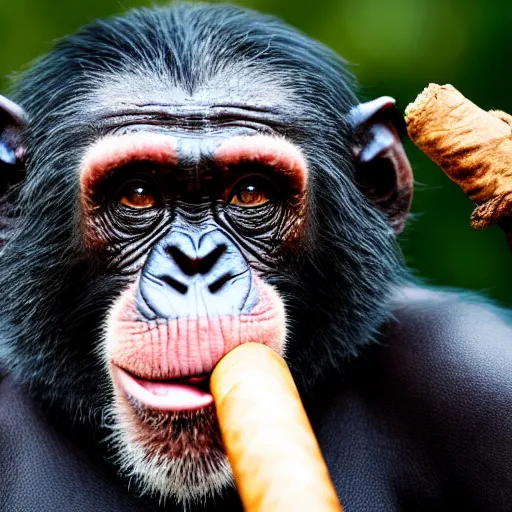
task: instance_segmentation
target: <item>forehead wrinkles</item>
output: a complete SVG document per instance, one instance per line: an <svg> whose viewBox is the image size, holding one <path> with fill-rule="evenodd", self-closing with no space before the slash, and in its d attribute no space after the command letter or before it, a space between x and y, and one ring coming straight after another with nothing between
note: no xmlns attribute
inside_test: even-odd
<svg viewBox="0 0 512 512"><path fill-rule="evenodd" d="M186 84L181 84L169 71L149 69L123 70L93 77L93 87L89 95L89 102L93 109L103 111L130 106L159 105L202 105L225 104L250 104L261 108L284 110L283 107L294 103L292 87L283 85L272 69L262 66L261 70L251 66L247 63L227 64L216 73L203 76L192 90L187 90Z"/></svg>

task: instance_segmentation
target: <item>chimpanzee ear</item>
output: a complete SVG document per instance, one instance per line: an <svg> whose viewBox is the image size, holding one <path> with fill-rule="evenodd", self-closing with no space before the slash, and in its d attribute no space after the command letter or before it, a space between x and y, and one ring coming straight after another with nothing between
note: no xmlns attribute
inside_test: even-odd
<svg viewBox="0 0 512 512"><path fill-rule="evenodd" d="M0 199L11 185L20 181L23 177L24 165L24 157L25 149L23 143L23 135L26 124L26 116L22 108L6 98L0 95Z"/></svg>
<svg viewBox="0 0 512 512"><path fill-rule="evenodd" d="M382 97L372 101L360 104L352 109L349 115L349 120L355 130L355 140L353 150L356 163L356 173L355 178L359 187L372 203L385 214L393 230L398 234L403 230L412 200L413 186L412 170L401 141L401 137L405 132L405 124L402 116L396 107L394 98L389 97Z"/></svg>

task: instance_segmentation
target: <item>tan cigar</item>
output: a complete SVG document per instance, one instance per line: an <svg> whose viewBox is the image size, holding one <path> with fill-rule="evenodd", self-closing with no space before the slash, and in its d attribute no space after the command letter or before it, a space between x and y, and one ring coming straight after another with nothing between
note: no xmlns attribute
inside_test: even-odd
<svg viewBox="0 0 512 512"><path fill-rule="evenodd" d="M435 162L477 205L471 219L472 226L477 229L485 228L490 224L512 214L512 116L500 111L486 112L467 99L451 85L430 84L406 110L405 114L408 132L413 142Z"/></svg>
<svg viewBox="0 0 512 512"><path fill-rule="evenodd" d="M276 352L264 345L257 343L246 343L229 352L217 365L211 377L211 391L213 395L225 448L232 467L237 488L246 512L343 512L341 508L316 439L302 405L296 386L285 362Z"/></svg>

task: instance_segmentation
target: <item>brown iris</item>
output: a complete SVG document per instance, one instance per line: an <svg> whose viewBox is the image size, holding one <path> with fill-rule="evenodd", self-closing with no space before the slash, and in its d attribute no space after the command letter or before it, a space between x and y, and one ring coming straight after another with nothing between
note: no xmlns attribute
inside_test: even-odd
<svg viewBox="0 0 512 512"><path fill-rule="evenodd" d="M249 182L245 182L236 187L235 192L231 199L230 203L240 206L256 206L264 204L268 202L269 198L265 188L256 182L253 183Z"/></svg>
<svg viewBox="0 0 512 512"><path fill-rule="evenodd" d="M120 201L121 204L132 208L141 209L153 207L156 203L155 198L150 189L147 185L140 183L135 183L127 186L123 192Z"/></svg>

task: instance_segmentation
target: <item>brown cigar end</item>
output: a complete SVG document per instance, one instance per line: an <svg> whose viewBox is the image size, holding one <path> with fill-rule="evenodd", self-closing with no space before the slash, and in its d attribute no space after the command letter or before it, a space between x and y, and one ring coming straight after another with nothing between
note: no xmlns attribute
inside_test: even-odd
<svg viewBox="0 0 512 512"><path fill-rule="evenodd" d="M481 229L512 214L512 117L500 111L486 112L466 98L451 85L430 84L407 108L405 114L407 129L412 141L437 164L438 164L449 178L460 186L467 196L477 204L471 220L472 227Z"/></svg>

